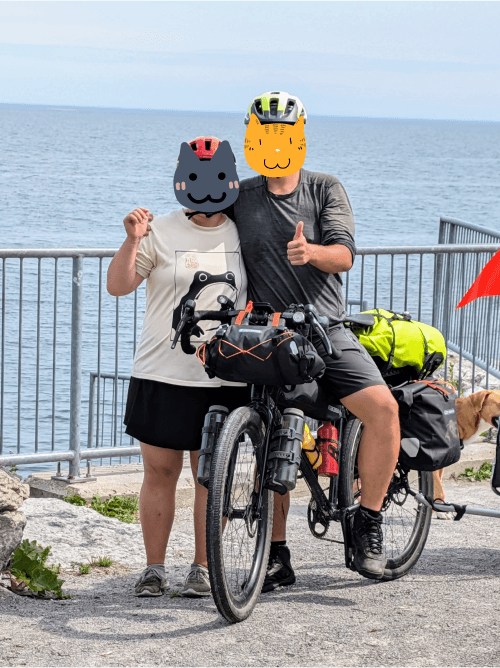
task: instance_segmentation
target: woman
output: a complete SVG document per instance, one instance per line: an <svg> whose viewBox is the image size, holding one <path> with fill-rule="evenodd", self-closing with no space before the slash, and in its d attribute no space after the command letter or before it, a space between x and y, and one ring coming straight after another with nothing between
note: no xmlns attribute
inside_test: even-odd
<svg viewBox="0 0 500 668"><path fill-rule="evenodd" d="M187 209L177 210L169 214L155 217L147 209L137 208L123 219L128 236L108 268L107 289L112 296L131 294L146 278L146 307L140 341L134 359L125 414L126 433L140 441L144 464L144 480L140 497L140 515L148 564L135 586L136 596L160 596L168 586L165 575L164 559L174 517L176 484L182 469L184 451L189 451L195 484L194 520L195 540L194 560L181 593L190 596L210 595L205 538L205 523L207 490L195 482L204 416L211 405L225 405L231 410L248 402L248 392L245 386L208 378L197 357L184 354L178 346L172 351L171 344L182 305L189 298L196 299L198 309L218 309L217 296L222 293L231 298L238 308L245 306L247 282L235 223L220 212L207 215ZM200 137L188 143L201 161L211 160L221 141L214 137Z"/></svg>

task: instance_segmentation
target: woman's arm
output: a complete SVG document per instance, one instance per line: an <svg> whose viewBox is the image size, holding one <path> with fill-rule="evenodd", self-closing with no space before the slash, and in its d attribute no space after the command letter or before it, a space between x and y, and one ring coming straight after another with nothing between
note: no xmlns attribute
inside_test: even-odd
<svg viewBox="0 0 500 668"><path fill-rule="evenodd" d="M127 237L118 252L112 260L108 269L107 278L107 291L113 296L117 297L129 294L135 290L145 278L136 272L136 258L140 243L142 238L148 235L151 230L149 223L153 218L152 214L146 209L139 208L127 215L124 220L124 224L127 232Z"/></svg>

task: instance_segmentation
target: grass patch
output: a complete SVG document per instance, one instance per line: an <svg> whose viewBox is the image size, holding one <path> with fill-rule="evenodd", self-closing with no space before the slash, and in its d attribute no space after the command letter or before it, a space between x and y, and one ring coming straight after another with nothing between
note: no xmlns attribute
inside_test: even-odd
<svg viewBox="0 0 500 668"><path fill-rule="evenodd" d="M464 473L461 474L457 477L461 478L465 478L471 481L481 481L490 479L492 474L492 467L493 469L492 463L484 462L476 472L473 467L471 468L466 468Z"/></svg>
<svg viewBox="0 0 500 668"><path fill-rule="evenodd" d="M91 564L90 563L86 564L80 563L79 566L79 571L80 575L84 575L90 573L91 568Z"/></svg>
<svg viewBox="0 0 500 668"><path fill-rule="evenodd" d="M94 561L94 564L96 564L101 567L107 567L111 566L113 562L111 558L105 557L98 557L96 561Z"/></svg>
<svg viewBox="0 0 500 668"><path fill-rule="evenodd" d="M47 567L46 562L51 550L50 546L44 548L33 541L25 539L13 554L13 564L9 571L13 591L20 593L27 588L40 597L45 597L49 592L54 594L60 599L71 597L62 593L62 585L64 581L57 578L60 571L60 565Z"/></svg>
<svg viewBox="0 0 500 668"><path fill-rule="evenodd" d="M139 506L138 499L121 496L114 496L104 501L96 494L90 503L75 493L74 495L65 497L64 500L69 503L79 506L87 506L104 516L111 517L126 523L136 523L138 514Z"/></svg>

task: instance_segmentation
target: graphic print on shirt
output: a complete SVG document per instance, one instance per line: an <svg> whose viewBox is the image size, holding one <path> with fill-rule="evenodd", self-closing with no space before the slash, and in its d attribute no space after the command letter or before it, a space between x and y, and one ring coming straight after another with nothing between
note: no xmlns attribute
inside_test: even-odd
<svg viewBox="0 0 500 668"><path fill-rule="evenodd" d="M196 310L217 310L221 307L217 302L217 297L222 294L226 296L236 303L242 286L236 284L236 276L241 276L241 268L242 259L239 251L231 252L208 252L176 251L175 286L174 308L172 322L171 341L181 317L182 307L189 300L196 300ZM204 322L200 324L206 335L192 341L196 343L207 340L212 336L213 332L208 331L211 327L218 326L219 323ZM188 290L185 286L188 282L191 277Z"/></svg>

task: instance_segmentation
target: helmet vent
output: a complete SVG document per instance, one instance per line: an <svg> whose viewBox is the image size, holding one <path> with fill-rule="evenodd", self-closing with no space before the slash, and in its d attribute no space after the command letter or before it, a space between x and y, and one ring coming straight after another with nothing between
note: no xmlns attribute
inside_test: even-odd
<svg viewBox="0 0 500 668"><path fill-rule="evenodd" d="M270 100L270 111L271 115L277 116L278 101L279 100L274 98Z"/></svg>
<svg viewBox="0 0 500 668"><path fill-rule="evenodd" d="M260 99L255 101L255 106L258 113L260 114L264 113L262 111L262 104Z"/></svg>
<svg viewBox="0 0 500 668"><path fill-rule="evenodd" d="M271 92L271 95L278 95L281 93L278 91L273 91L275 92Z"/></svg>
<svg viewBox="0 0 500 668"><path fill-rule="evenodd" d="M197 146L196 142L194 142L190 145L193 151L196 151L197 150Z"/></svg>
<svg viewBox="0 0 500 668"><path fill-rule="evenodd" d="M205 150L209 151L211 148L211 141L209 140L205 140Z"/></svg>

